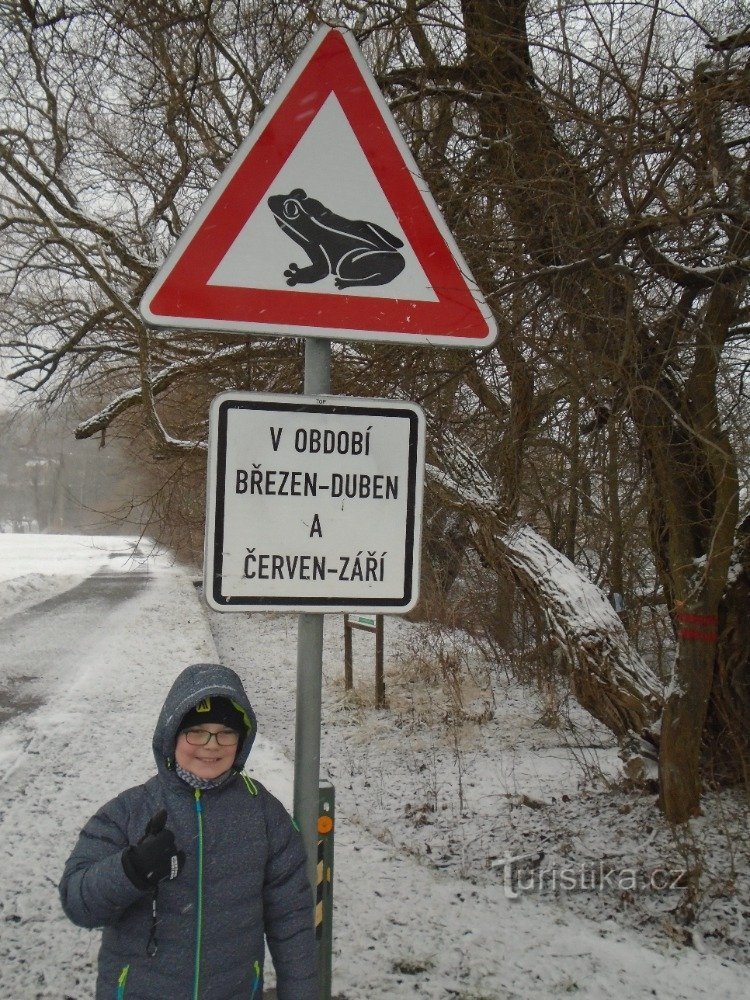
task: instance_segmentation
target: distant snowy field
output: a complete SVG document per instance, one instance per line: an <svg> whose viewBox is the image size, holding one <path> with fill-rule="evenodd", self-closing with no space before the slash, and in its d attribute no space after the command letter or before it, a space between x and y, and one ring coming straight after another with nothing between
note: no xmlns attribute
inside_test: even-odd
<svg viewBox="0 0 750 1000"><path fill-rule="evenodd" d="M562 726L548 703L501 676L492 676L460 637L392 618L386 619L387 710L374 709L372 637L355 635L355 691L343 691L343 633L341 616L327 616L324 653L323 768L337 788L334 994L352 1000L418 997L463 1000L511 1000L569 995L593 998L738 998L748 996L748 815L738 794L706 798L706 815L678 835L662 825L652 798L608 787L618 774L612 739L571 705ZM0 656L0 689L15 682L13 648L27 642L26 621L41 634L36 701L0 725L0 768L4 792L0 808L0 998L7 1000L91 1000L98 936L69 925L59 909L55 884L81 825L103 801L152 773L150 742L156 715L172 679L186 663L219 659L239 670L258 714L259 734L248 768L288 804L291 800L296 648L296 616L212 613L201 606L189 574L134 539L0 535L0 623L9 638ZM601 890L551 888L540 872L599 865L643 875L684 864L708 874L689 901L683 887L647 892L610 882ZM115 575L132 589L84 624L67 623L59 602L93 574ZM498 859L523 855L526 890L509 899Z"/></svg>

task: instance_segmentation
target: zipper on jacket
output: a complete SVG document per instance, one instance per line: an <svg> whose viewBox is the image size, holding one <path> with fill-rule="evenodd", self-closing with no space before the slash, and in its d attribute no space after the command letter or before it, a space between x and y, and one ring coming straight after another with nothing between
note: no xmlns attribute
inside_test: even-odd
<svg viewBox="0 0 750 1000"><path fill-rule="evenodd" d="M196 930L194 978L193 995L193 1000L198 1000L199 996L202 935L203 911L203 811L200 789L195 789L195 806L198 837L197 866Z"/></svg>
<svg viewBox="0 0 750 1000"><path fill-rule="evenodd" d="M250 777L244 772L240 772L243 781L247 789L253 797L258 795L258 788Z"/></svg>
<svg viewBox="0 0 750 1000"><path fill-rule="evenodd" d="M130 966L126 965L121 971L117 984L116 996L116 1000L124 1000L125 994L125 988Z"/></svg>
<svg viewBox="0 0 750 1000"><path fill-rule="evenodd" d="M255 960L253 964L254 977L253 981L252 990L250 996L250 1000L254 1000L261 980L261 969L259 961Z"/></svg>

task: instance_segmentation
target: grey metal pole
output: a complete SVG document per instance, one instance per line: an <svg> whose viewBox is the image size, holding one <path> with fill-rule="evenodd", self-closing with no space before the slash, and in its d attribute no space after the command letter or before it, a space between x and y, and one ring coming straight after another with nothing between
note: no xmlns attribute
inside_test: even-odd
<svg viewBox="0 0 750 1000"><path fill-rule="evenodd" d="M294 786L294 816L300 828L307 856L307 872L314 892L316 884L317 848L318 793L320 765L321 700L322 676L323 614L301 613L298 620L297 676Z"/></svg>
<svg viewBox="0 0 750 1000"><path fill-rule="evenodd" d="M331 343L328 339L316 338L306 338L305 343L304 391L305 395L326 394L330 392Z"/></svg>
<svg viewBox="0 0 750 1000"><path fill-rule="evenodd" d="M301 613L298 621L297 681L296 706L294 792L294 816L300 828L307 855L307 869L313 891L316 886L318 798L320 767L320 748L322 684L323 614ZM304 391L305 395L326 394L330 392L330 364L331 348L329 340L308 337L305 341L305 358Z"/></svg>

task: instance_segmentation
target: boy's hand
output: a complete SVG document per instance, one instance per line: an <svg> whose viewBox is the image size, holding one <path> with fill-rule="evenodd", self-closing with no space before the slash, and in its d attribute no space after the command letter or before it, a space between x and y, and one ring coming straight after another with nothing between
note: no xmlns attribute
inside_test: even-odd
<svg viewBox="0 0 750 1000"><path fill-rule="evenodd" d="M183 866L185 857L184 852L177 850L174 835L166 826L167 814L166 810L162 810L149 820L143 837L138 844L126 848L122 855L123 868L127 876L136 887L143 890L154 889L161 880L176 878Z"/></svg>

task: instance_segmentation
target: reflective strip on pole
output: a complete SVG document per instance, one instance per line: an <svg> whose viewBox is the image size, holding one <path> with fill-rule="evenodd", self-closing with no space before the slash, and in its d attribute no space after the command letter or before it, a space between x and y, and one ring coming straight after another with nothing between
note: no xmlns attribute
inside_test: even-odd
<svg viewBox="0 0 750 1000"><path fill-rule="evenodd" d="M320 990L320 1000L330 1000L332 989L332 940L334 848L335 814L335 789L329 782L321 781L319 790L316 886L316 936L318 944L318 959Z"/></svg>

